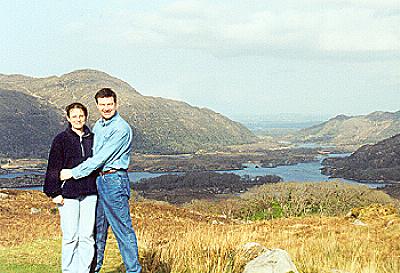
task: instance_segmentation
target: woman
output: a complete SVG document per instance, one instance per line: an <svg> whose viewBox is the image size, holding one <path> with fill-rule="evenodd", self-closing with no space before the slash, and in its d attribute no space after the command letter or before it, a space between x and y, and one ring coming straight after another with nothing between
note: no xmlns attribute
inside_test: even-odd
<svg viewBox="0 0 400 273"><path fill-rule="evenodd" d="M59 176L61 169L70 169L76 166L92 155L93 135L89 129L85 124L88 116L87 108L83 105L79 103L72 103L66 107L66 117L69 123L68 128L56 136L53 141L50 151L44 186L44 191L47 196L51 197L53 202L56 203L59 210L61 226L63 236L62 241L62 272L75 273L88 273L94 256L94 236L95 214L97 197L96 180L96 172L87 177L76 180L72 179L60 181Z"/></svg>

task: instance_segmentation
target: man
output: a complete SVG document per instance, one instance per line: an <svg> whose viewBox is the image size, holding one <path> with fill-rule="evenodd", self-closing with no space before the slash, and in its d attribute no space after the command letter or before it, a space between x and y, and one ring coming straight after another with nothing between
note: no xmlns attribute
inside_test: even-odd
<svg viewBox="0 0 400 273"><path fill-rule="evenodd" d="M129 207L130 188L130 184L127 172L130 159L132 136L132 131L128 123L121 117L117 111L117 97L114 91L108 88L103 88L96 93L95 98L97 107L100 113L101 117L96 123L93 128L94 137L93 156L72 169L66 169L62 170L60 176L61 180L65 180L71 178L78 179L89 175L96 170L100 170L100 175L97 179L98 199L96 214L96 235L97 261L95 272L99 272L102 266L104 257L104 252L106 244L108 227L111 226L117 240L119 248L127 273L138 273L142 270L138 260L138 254L137 239L132 224Z"/></svg>

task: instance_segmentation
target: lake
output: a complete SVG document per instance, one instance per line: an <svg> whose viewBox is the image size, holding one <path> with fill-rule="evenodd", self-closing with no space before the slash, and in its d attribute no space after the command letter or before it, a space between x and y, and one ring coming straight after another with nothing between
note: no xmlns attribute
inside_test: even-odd
<svg viewBox="0 0 400 273"><path fill-rule="evenodd" d="M215 171L221 173L233 173L242 176L249 176L251 177L269 175L277 175L283 178L283 182L307 182L330 181L332 180L328 176L321 174L320 169L322 160L327 156L320 156L318 161L303 163L299 163L294 165L282 166L271 168L267 168L259 167L254 164L246 164L246 168L239 170L227 170ZM181 175L185 173L181 172L153 173L147 172L130 172L129 177L133 183L137 183L142 179L156 177L167 174L174 174ZM12 174L6 174L0 175L0 178L6 178L19 176L27 174L35 174L33 173L14 173ZM334 178L352 184L363 184L353 180ZM374 188L385 186L383 184L375 183L369 183L368 186ZM350 154L329 154L328 157L344 157ZM42 187L22 187L21 189L25 189L42 190Z"/></svg>

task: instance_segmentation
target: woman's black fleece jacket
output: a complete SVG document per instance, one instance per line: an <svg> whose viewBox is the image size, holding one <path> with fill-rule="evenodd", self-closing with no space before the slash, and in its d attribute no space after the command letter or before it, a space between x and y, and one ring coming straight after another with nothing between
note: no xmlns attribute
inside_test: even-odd
<svg viewBox="0 0 400 273"><path fill-rule="evenodd" d="M97 172L93 173L89 176L76 180L72 178L62 182L59 177L61 169L72 169L88 158L92 156L93 135L87 126L84 127L84 133L82 138L71 129L71 124L69 127L64 131L58 134L54 139L50 150L46 175L44 185L44 193L48 196L53 198L61 194L65 198L75 198L88 195L97 194L96 182Z"/></svg>

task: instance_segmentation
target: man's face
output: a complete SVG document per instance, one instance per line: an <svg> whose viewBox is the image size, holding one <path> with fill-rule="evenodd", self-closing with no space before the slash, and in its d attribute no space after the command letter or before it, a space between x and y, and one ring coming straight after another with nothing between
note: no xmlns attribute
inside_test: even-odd
<svg viewBox="0 0 400 273"><path fill-rule="evenodd" d="M105 97L103 98L98 98L97 101L97 107L103 119L108 120L112 118L115 114L117 109L117 105L113 97Z"/></svg>

